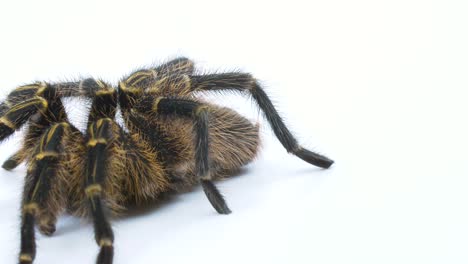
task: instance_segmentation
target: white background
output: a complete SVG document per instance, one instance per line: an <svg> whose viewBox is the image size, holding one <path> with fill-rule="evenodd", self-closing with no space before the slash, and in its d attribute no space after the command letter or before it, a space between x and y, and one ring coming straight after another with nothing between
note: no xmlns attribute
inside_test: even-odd
<svg viewBox="0 0 468 264"><path fill-rule="evenodd" d="M3 96L18 85L36 80L57 81L91 75L113 82L137 67L183 55L192 58L206 71L238 69L252 73L263 83L289 125L303 144L336 160L335 166L329 170L317 169L286 153L250 101L240 96L219 100L240 110L253 120L262 122L263 152L239 177L218 183L233 211L229 216L216 215L200 188L176 197L159 208L144 211L113 222L116 238L115 263L468 263L468 110L467 101L468 77L468 1L364 0L230 2L198 1L133 1L130 5L115 1L7 1L0 3L0 87ZM94 242L92 226L84 221L65 216L59 220L57 233L50 238L37 235L38 251L36 263L94 263L98 248ZM13 172L0 171L0 263L15 263L19 249L20 198L25 167L21 166ZM1 161L18 147L19 135L1 144ZM68 105L77 123L83 123L85 116L82 109Z"/></svg>

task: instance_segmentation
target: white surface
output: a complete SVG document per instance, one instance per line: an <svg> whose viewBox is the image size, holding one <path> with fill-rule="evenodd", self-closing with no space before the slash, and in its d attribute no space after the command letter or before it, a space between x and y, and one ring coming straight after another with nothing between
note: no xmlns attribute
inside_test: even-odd
<svg viewBox="0 0 468 264"><path fill-rule="evenodd" d="M116 238L115 264L132 263L460 263L468 263L468 135L467 78L468 66L467 1L390 1L313 1L259 2L241 1L227 2L198 0L185 3L178 1L132 1L131 5L116 2L78 1L71 3L60 1L19 1L0 4L0 86L4 95L19 84L37 80L57 81L72 77L91 75L113 81L137 67L180 55L189 56L206 70L241 69L252 73L263 81L288 123L304 144L335 159L337 164L329 171L317 169L286 153L263 122L264 146L261 156L240 176L218 184L233 211L230 216L217 216L200 189L177 197L160 208L113 222ZM59 220L57 233L51 239L38 235L38 251L36 263L94 263L97 252L91 225L66 216ZM25 170L23 166L12 172L0 171L0 263L15 263L19 249L19 210L22 181ZM240 97L222 102L241 108L255 120L260 116ZM18 137L1 144L1 161L14 151Z"/></svg>

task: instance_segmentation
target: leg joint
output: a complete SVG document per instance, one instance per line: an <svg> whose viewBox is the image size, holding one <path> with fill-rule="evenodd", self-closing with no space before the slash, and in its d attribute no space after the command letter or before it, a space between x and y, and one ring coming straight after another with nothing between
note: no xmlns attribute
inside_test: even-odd
<svg viewBox="0 0 468 264"><path fill-rule="evenodd" d="M87 146L90 147L94 147L99 144L107 145L107 143L108 143L106 139L102 138L94 138L90 139L87 143Z"/></svg>
<svg viewBox="0 0 468 264"><path fill-rule="evenodd" d="M19 260L22 262L32 262L33 260L33 258L31 254L27 253L22 253L21 255L20 253Z"/></svg>
<svg viewBox="0 0 468 264"><path fill-rule="evenodd" d="M41 160L45 158L57 158L59 157L59 153L54 151L43 151L38 153L34 156L37 161Z"/></svg>
<svg viewBox="0 0 468 264"><path fill-rule="evenodd" d="M96 183L94 184L92 184L86 187L85 192L86 196L89 198L93 197L98 196L102 193L102 186L100 184Z"/></svg>
<svg viewBox="0 0 468 264"><path fill-rule="evenodd" d="M112 247L113 245L113 240L110 238L101 238L99 241L99 246L102 247Z"/></svg>
<svg viewBox="0 0 468 264"><path fill-rule="evenodd" d="M4 116L0 118L0 124L2 124L14 130L16 129L16 125L10 120L9 120L7 116Z"/></svg>
<svg viewBox="0 0 468 264"><path fill-rule="evenodd" d="M32 203L28 203L23 206L23 212L26 213L30 214L35 215L38 213L39 209L39 205L35 202L30 202Z"/></svg>
<svg viewBox="0 0 468 264"><path fill-rule="evenodd" d="M194 112L196 116L200 116L202 114L208 113L209 109L209 106L205 105L201 105L197 106Z"/></svg>

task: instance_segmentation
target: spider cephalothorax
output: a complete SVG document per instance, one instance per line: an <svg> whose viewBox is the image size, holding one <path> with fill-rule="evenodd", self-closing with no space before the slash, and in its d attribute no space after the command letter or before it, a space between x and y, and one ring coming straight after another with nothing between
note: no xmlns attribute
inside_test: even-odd
<svg viewBox="0 0 468 264"><path fill-rule="evenodd" d="M28 127L22 148L5 162L3 168L11 170L24 161L28 164L22 203L21 244L20 263L31 263L35 257L34 225L47 236L54 233L57 216L65 211L75 215L93 218L96 241L101 249L96 263L111 264L113 256L113 233L105 212L118 214L128 206L158 200L163 194L183 190L200 183L209 201L219 214L230 214L230 210L212 181L228 175L253 159L258 151L259 142L258 127L234 111L202 100L193 92L229 90L248 93L263 112L278 139L288 151L309 163L324 168L330 167L334 161L301 147L286 127L264 91L250 74L240 72L198 75L194 73L193 62L185 58L179 58L156 67L135 71L114 87L100 80L88 79L75 82L51 83L35 83L19 87L8 95L7 99L0 105L0 140L3 140L27 123ZM84 97L92 100L86 132L82 132L69 122L62 101L62 97ZM122 113L125 129L114 120L118 107Z"/></svg>

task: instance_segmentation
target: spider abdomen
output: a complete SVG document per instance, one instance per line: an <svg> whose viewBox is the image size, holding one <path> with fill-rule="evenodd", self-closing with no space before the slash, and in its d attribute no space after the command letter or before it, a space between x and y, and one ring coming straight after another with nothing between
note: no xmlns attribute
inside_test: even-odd
<svg viewBox="0 0 468 264"><path fill-rule="evenodd" d="M146 123L139 123L139 127L131 126L134 132L138 131L138 138L152 148L157 158L157 162L162 166L162 171L170 183L168 190L184 190L198 183L195 173L195 163L194 124L189 118L175 119L169 115L151 118L145 117ZM209 110L209 150L211 177L217 179L228 176L254 159L258 151L260 141L258 124L255 125L246 118L231 109L207 103ZM135 113L129 118L134 120L138 118Z"/></svg>

